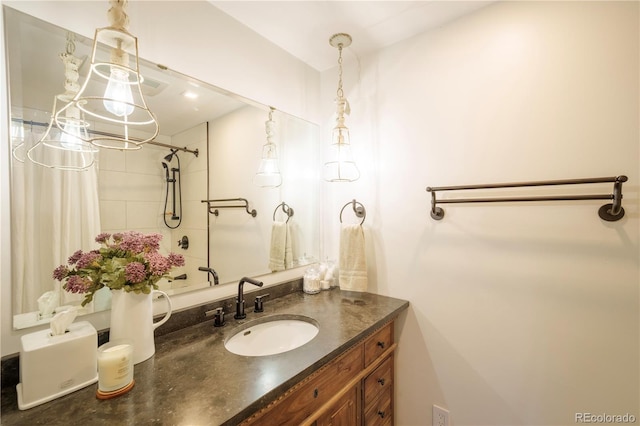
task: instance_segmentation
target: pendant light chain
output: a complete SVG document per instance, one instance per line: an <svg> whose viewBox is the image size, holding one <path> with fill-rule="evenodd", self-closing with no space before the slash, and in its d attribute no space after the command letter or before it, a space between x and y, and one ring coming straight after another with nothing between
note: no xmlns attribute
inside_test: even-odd
<svg viewBox="0 0 640 426"><path fill-rule="evenodd" d="M82 60L74 56L74 54L76 47L74 42L75 38L74 34L69 32L67 35L67 39L65 53L60 53L59 56L64 65L65 84L64 82L65 93L58 96L66 102L70 102L80 89L80 84L78 83L79 77L79 68L82 63Z"/></svg>
<svg viewBox="0 0 640 426"><path fill-rule="evenodd" d="M342 80L343 72L342 64L343 60L342 57L342 53L343 45L339 44L338 48L339 54L338 63L339 67L338 80L338 84L337 95L338 99L343 98L344 94L343 89L343 84Z"/></svg>
<svg viewBox="0 0 640 426"><path fill-rule="evenodd" d="M108 19L111 27L116 29L120 31L128 32L129 21L129 17L126 12L126 8L128 4L128 0L110 0L110 4L111 6L107 13Z"/></svg>
<svg viewBox="0 0 640 426"><path fill-rule="evenodd" d="M66 53L70 55L74 54L76 48L75 43L75 34L68 31L66 39L67 40L66 47Z"/></svg>
<svg viewBox="0 0 640 426"><path fill-rule="evenodd" d="M338 63L338 83L336 103L337 107L336 120L336 128L346 129L345 120L345 114L349 116L349 108L347 99L344 97L343 84L343 57L342 59L343 44L339 43L337 47L339 52Z"/></svg>

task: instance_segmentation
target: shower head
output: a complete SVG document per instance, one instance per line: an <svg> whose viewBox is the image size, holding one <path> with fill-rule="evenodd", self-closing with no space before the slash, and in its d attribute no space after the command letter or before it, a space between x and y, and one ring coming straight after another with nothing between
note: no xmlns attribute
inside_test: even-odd
<svg viewBox="0 0 640 426"><path fill-rule="evenodd" d="M168 162L170 162L171 161L173 157L179 151L177 150L171 150L171 153L164 157L164 160Z"/></svg>

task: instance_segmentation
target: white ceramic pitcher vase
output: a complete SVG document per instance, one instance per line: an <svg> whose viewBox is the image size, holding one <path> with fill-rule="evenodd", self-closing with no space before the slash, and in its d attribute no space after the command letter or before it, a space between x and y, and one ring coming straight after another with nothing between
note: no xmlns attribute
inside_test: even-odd
<svg viewBox="0 0 640 426"><path fill-rule="evenodd" d="M165 292L158 290L152 290L150 294L127 292L120 290L112 290L110 341L121 339L130 340L133 345L133 363L137 364L150 358L155 353L154 330L170 318L172 311L172 305L169 297ZM168 311L160 321L153 323L152 299L155 292L165 297L168 304Z"/></svg>

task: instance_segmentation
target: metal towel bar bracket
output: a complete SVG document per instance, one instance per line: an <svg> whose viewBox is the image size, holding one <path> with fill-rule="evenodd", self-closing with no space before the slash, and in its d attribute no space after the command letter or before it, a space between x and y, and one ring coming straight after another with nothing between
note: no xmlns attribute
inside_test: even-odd
<svg viewBox="0 0 640 426"><path fill-rule="evenodd" d="M233 198L231 199L219 199L201 200L202 203L208 203L208 212L216 216L220 215L218 209L227 208L244 208L248 214L255 218L258 212L254 209L249 211L249 203L247 199L243 198ZM242 203L241 205L233 204L229 204L213 205L213 203L233 203L238 202Z"/></svg>
<svg viewBox="0 0 640 426"><path fill-rule="evenodd" d="M610 177L577 179L557 180L490 184L478 185L431 187L427 187L426 191L431 193L431 217L435 220L441 220L444 216L444 210L437 204L468 203L511 202L556 201L585 200L613 200L613 202L601 206L598 212L599 217L606 221L616 221L621 219L625 213L622 203L622 184L628 180L628 176L620 175L621 176ZM614 182L612 194L582 195L549 196L512 197L490 198L454 199L437 199L436 193L442 191L451 191L481 189L548 186L603 183Z"/></svg>

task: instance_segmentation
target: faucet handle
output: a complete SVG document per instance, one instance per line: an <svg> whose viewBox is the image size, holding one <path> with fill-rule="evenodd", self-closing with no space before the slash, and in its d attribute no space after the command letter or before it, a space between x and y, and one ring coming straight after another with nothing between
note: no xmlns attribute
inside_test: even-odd
<svg viewBox="0 0 640 426"><path fill-rule="evenodd" d="M262 295L256 296L254 304L254 312L262 312L264 311L263 306L263 301L262 299L269 296L269 294L264 294Z"/></svg>
<svg viewBox="0 0 640 426"><path fill-rule="evenodd" d="M225 325L224 314L224 312L223 307L219 307L214 310L214 327L221 327Z"/></svg>

